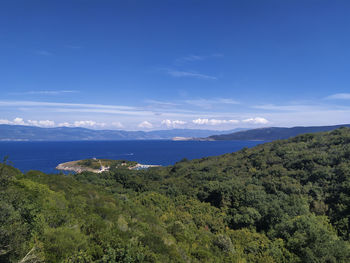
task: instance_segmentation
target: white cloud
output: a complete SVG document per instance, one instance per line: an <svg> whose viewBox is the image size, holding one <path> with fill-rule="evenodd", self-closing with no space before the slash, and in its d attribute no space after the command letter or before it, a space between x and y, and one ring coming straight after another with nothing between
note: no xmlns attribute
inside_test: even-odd
<svg viewBox="0 0 350 263"><path fill-rule="evenodd" d="M134 110L138 109L136 107L126 106L112 105L96 104L92 104L70 103L50 102L28 101L0 101L0 106L6 106L10 107L15 106L38 107L59 107L84 108L105 109L110 109L129 110Z"/></svg>
<svg viewBox="0 0 350 263"><path fill-rule="evenodd" d="M93 128L103 128L108 125L107 124L102 122L97 122L90 120L82 120L78 121L74 121L73 123L67 122L63 122L58 124L58 127L76 127Z"/></svg>
<svg viewBox="0 0 350 263"><path fill-rule="evenodd" d="M59 122L58 127L72 127L72 124L71 124L67 122L62 122L64 123L60 123Z"/></svg>
<svg viewBox="0 0 350 263"><path fill-rule="evenodd" d="M155 117L153 116L165 116L158 120L160 123L162 119L171 119L194 118L199 115L197 112L187 110L182 107L176 107L172 109L167 109L156 107L152 108L140 106L126 106L102 104L90 104L74 103L52 102L28 101L16 100L18 101L12 101L0 100L0 110L4 107L6 112L22 111L28 114L31 110L36 117L41 113L53 113L49 116L56 116L61 115L61 123L69 121L67 117L78 115L73 113L79 113L80 116L86 116L86 118L92 118L93 115L95 119L101 120L105 114L114 115L113 118L104 118L104 122L110 123L117 118L123 121L123 123L141 122L145 119L150 119ZM137 124L136 127L132 127L132 129L137 128ZM126 124L126 128L130 125ZM133 119L133 121L129 120Z"/></svg>
<svg viewBox="0 0 350 263"><path fill-rule="evenodd" d="M86 114L87 118L91 118L91 113L99 115L98 118L104 114L116 115L118 119L123 116L131 116L138 122L142 121L142 119L149 119L154 117L154 115L163 116L162 119L191 119L202 115L201 112L190 110L183 105L183 107L164 108L154 107L152 108L140 106L127 106L99 104L64 103L60 102L50 102L28 101L12 101L0 100L0 108L12 108L24 111L27 113L32 110L37 114L40 112L54 112L51 116L54 114L65 114L64 119L67 114L80 113ZM12 109L6 109L6 111L10 111ZM225 118L223 114L223 113L221 117ZM206 113L205 117L209 117Z"/></svg>
<svg viewBox="0 0 350 263"><path fill-rule="evenodd" d="M38 91L34 91L16 92L10 93L8 94L15 95L55 95L66 94L77 93L80 91L74 90L40 90Z"/></svg>
<svg viewBox="0 0 350 263"><path fill-rule="evenodd" d="M169 108L169 107L171 108L179 105L179 104L172 102L165 101L151 100L145 100L145 102L150 104L150 106L160 108Z"/></svg>
<svg viewBox="0 0 350 263"><path fill-rule="evenodd" d="M50 120L31 120L25 121L23 118L17 117L11 121L6 119L2 119L0 120L0 124L20 125L30 126L47 127L53 127L55 126L55 122Z"/></svg>
<svg viewBox="0 0 350 263"><path fill-rule="evenodd" d="M203 60L207 57L203 56L194 55L191 55L187 56L177 59L178 62L182 62L189 61L187 62L198 61Z"/></svg>
<svg viewBox="0 0 350 263"><path fill-rule="evenodd" d="M74 124L75 127L90 126L91 126L91 127L96 125L96 122L94 121L75 121Z"/></svg>
<svg viewBox="0 0 350 263"><path fill-rule="evenodd" d="M146 121L141 122L138 126L140 128L144 128L149 129L153 127L153 126L150 122Z"/></svg>
<svg viewBox="0 0 350 263"><path fill-rule="evenodd" d="M55 126L55 122L50 120L39 120L41 121L33 120L28 120L27 124L31 126L48 127L53 127Z"/></svg>
<svg viewBox="0 0 350 263"><path fill-rule="evenodd" d="M209 120L207 119L203 119L199 118L195 120L193 120L191 121L195 124L201 125L206 124L208 124Z"/></svg>
<svg viewBox="0 0 350 263"><path fill-rule="evenodd" d="M214 125L231 124L237 124L240 122L237 120L228 120L210 119L203 119L199 118L195 120L192 120L193 123L199 125Z"/></svg>
<svg viewBox="0 0 350 263"><path fill-rule="evenodd" d="M194 122L192 123L199 125L211 125L215 126L216 125L235 124L239 124L240 122L239 120L231 119L227 120L223 119L215 119L199 118L191 121ZM257 117L256 118L252 118L246 119L242 121L243 123L258 124L265 124L270 123L265 118Z"/></svg>
<svg viewBox="0 0 350 263"><path fill-rule="evenodd" d="M172 70L168 70L167 73L172 76L175 77L189 77L201 79L207 79L216 80L217 78L213 76L202 74L194 72L182 71Z"/></svg>
<svg viewBox="0 0 350 263"><path fill-rule="evenodd" d="M113 122L110 124L114 127L119 128L123 128L124 127L122 123L120 122Z"/></svg>
<svg viewBox="0 0 350 263"><path fill-rule="evenodd" d="M23 119L18 117L17 117L13 120L13 124L20 125L25 125L25 123Z"/></svg>
<svg viewBox="0 0 350 263"><path fill-rule="evenodd" d="M161 123L162 125L166 125L169 128L173 127L174 128L178 126L180 126L186 124L186 122L185 121L177 120L173 120L173 121L168 119L167 120L163 120Z"/></svg>
<svg viewBox="0 0 350 263"><path fill-rule="evenodd" d="M242 122L246 123L257 124L266 124L270 122L266 119L261 117L256 117L254 118L249 118L242 121Z"/></svg>
<svg viewBox="0 0 350 263"><path fill-rule="evenodd" d="M145 124L140 126L153 129L172 127L227 129L234 127L249 127L273 125L280 126L290 126L327 125L343 123L349 123L350 106L345 106L338 103L320 104L309 102L293 102L283 105L263 104L259 106L240 104L240 107L230 105L236 103L235 98L223 97L213 97L188 99L172 97L168 102L153 101L155 105L151 108L145 103L122 106L110 104L91 104L56 102L47 102L19 100L14 101L0 100L0 111L2 115L0 119L0 124L15 124L49 126L53 124L44 120L55 121L55 126L75 127L76 125L91 128L138 130L138 125L147 120L152 126ZM202 106L206 104L213 105L212 110L199 107L192 107L190 103ZM122 122L122 126L117 123Z"/></svg>
<svg viewBox="0 0 350 263"><path fill-rule="evenodd" d="M170 120L164 120L160 123L163 125L166 125L168 127L172 127L172 121Z"/></svg>
<svg viewBox="0 0 350 263"><path fill-rule="evenodd" d="M75 112L82 113L90 113L105 114L120 115L143 116L147 116L152 115L155 113L152 111L138 111L118 110L111 109L85 108L62 108L56 107L58 108L53 107L49 109L54 112L67 113L71 113Z"/></svg>
<svg viewBox="0 0 350 263"><path fill-rule="evenodd" d="M18 107L25 108L23 107L32 108L45 108L45 111L64 112L71 112L94 113L104 113L113 114L134 115L138 116L143 115L151 115L154 113L151 111L147 111L143 108L139 107L127 106L114 105L94 104L69 103L51 102L27 101L8 101L0 100L0 107Z"/></svg>
<svg viewBox="0 0 350 263"><path fill-rule="evenodd" d="M331 96L326 97L326 99L335 99L346 100L350 100L350 93L336 93L338 94L329 95Z"/></svg>
<svg viewBox="0 0 350 263"><path fill-rule="evenodd" d="M0 119L0 124L12 124L12 122L6 119Z"/></svg>
<svg viewBox="0 0 350 263"><path fill-rule="evenodd" d="M317 105L304 105L300 104L292 105L278 105L270 104L267 104L263 105L257 105L252 107L252 108L265 110L274 111L286 111L305 112L314 110L319 109L321 109L321 107Z"/></svg>
<svg viewBox="0 0 350 263"><path fill-rule="evenodd" d="M192 55L194 54L186 56L176 59L176 62L189 62L200 61L212 58L216 58L223 57L223 55L221 54L202 55L201 55Z"/></svg>
<svg viewBox="0 0 350 263"><path fill-rule="evenodd" d="M104 127L106 126L106 123L100 123L90 120L84 120L82 121L75 121L73 125L75 127Z"/></svg>
<svg viewBox="0 0 350 263"><path fill-rule="evenodd" d="M237 124L240 122L237 120L225 120L211 119L210 121L209 119L209 123L212 125L230 124Z"/></svg>

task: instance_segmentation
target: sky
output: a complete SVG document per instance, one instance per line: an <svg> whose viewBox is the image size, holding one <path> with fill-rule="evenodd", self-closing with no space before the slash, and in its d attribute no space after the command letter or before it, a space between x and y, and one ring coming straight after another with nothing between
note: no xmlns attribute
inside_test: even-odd
<svg viewBox="0 0 350 263"><path fill-rule="evenodd" d="M51 127L62 126L101 129L148 130L183 128L223 130L277 126L291 127L296 126L332 125L350 123L350 1L330 0L211 0L57 0L1 0L0 5L0 124L12 124Z"/></svg>

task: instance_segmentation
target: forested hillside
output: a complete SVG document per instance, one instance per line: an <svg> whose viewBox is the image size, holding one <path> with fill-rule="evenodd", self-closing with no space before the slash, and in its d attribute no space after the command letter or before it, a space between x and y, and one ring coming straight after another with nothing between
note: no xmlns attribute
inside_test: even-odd
<svg viewBox="0 0 350 263"><path fill-rule="evenodd" d="M322 126L310 126L302 127L304 126L287 128L285 127L269 127L265 128L253 129L245 131L240 131L232 133L216 135L209 136L206 140L218 140L216 141L225 140L236 140L240 141L245 140L253 140L270 141L283 139L287 139L301 134L331 131L343 127L350 127L350 124L342 124L344 125Z"/></svg>
<svg viewBox="0 0 350 263"><path fill-rule="evenodd" d="M23 174L5 163L1 165L0 176L0 262L282 262L350 262L350 128L342 128L331 132L301 135L291 139L272 142L230 154L190 161L184 159L172 166L138 171L131 171L127 169L116 169L100 174L86 172L72 175L47 175L37 171L33 171Z"/></svg>

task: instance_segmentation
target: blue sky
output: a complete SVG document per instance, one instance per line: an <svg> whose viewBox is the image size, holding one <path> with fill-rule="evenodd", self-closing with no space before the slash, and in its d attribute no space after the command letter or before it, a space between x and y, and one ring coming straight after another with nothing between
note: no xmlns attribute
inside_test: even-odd
<svg viewBox="0 0 350 263"><path fill-rule="evenodd" d="M77 126L100 129L148 130L177 128L232 129L239 127L251 127L313 125L325 125L350 123L350 1L294 0L248 0L236 1L176 0L137 0L118 1L106 0L2 0L0 6L0 123L32 125L45 127L62 126Z"/></svg>

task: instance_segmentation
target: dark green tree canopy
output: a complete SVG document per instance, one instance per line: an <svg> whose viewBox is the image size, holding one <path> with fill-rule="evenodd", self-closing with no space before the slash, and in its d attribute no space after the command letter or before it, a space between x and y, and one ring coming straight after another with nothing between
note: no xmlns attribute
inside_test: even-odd
<svg viewBox="0 0 350 263"><path fill-rule="evenodd" d="M301 135L288 140L280 140L230 154L196 160L183 160L172 166L138 171L115 168L100 174L88 172L68 175L48 175L35 170L24 174L4 162L0 166L0 262L199 262L350 262L350 129L342 128L331 132Z"/></svg>

